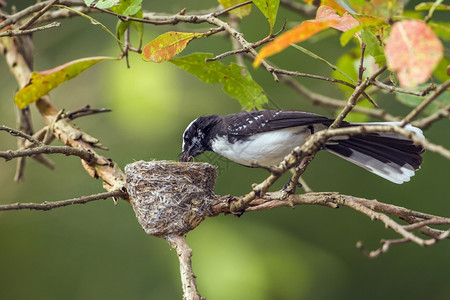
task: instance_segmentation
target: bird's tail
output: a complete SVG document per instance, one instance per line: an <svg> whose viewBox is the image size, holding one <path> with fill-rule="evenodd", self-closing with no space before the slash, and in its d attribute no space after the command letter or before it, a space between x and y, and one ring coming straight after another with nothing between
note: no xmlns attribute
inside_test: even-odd
<svg viewBox="0 0 450 300"><path fill-rule="evenodd" d="M419 169L422 161L421 154L425 151L422 146L414 144L413 141L397 133L372 133L359 136L352 136L345 139L332 139L326 145L326 150L367 170L392 182L399 184L404 182L408 182L413 175L415 170ZM399 122L382 122L378 123L353 123L349 125L399 125ZM418 128L408 125L404 129L415 133L419 137L424 138L422 131Z"/></svg>

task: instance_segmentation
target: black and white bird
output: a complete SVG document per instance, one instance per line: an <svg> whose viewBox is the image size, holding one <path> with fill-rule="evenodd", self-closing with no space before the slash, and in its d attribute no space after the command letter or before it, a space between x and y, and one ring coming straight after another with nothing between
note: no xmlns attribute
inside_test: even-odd
<svg viewBox="0 0 450 300"><path fill-rule="evenodd" d="M252 167L267 167L278 164L296 147L302 145L309 136L316 132L326 129L332 124L333 120L323 116L307 112L275 110L267 110L232 114L224 116L213 115L200 117L190 123L184 132L181 161L189 161L194 157L206 151L212 151L239 164ZM372 133L363 135L333 137L325 144L324 149L369 171L390 181L398 184L409 181L415 170L419 169L422 159L421 155L424 151L423 147L415 144L409 139L399 134L393 133ZM357 123L342 122L340 127L401 124L394 122ZM418 128L408 125L404 129L414 132L418 136L423 138L423 132Z"/></svg>

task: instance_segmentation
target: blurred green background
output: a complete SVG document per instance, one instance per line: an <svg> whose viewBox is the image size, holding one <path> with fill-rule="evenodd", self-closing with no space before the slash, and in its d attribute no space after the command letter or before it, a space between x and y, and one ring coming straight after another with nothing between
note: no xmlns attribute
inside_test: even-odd
<svg viewBox="0 0 450 300"><path fill-rule="evenodd" d="M193 265L201 294L210 299L450 299L450 244L447 240L428 249L413 244L394 246L388 253L374 260L367 259L354 245L361 239L369 249L378 248L380 238L398 238L381 224L347 208L333 209L302 206L294 209L282 208L276 210L245 214L240 219L230 215L207 219L186 237L194 252ZM0 299L181 299L181 287L176 254L164 240L146 235L140 227L129 204L121 201L116 208L110 199L48 211L18 211L0 212ZM190 121L202 115L240 112L238 103L224 94L219 85L208 85L169 63L155 64L142 62L138 55L131 54L131 68L127 70L125 62L102 62L50 93L55 107L71 110L86 106L111 108L114 112L75 120L77 125L111 149L103 155L110 157L122 167L136 160L168 159L176 161L181 150L181 134ZM446 216L450 214L449 187L450 169L448 160L427 151L422 168L409 184L395 185L327 153L318 154L303 177L315 191L335 191L394 204L425 212ZM28 158L24 183L14 183L15 161L0 162L1 203L54 201L102 192L101 181L92 179L86 174L77 158L53 155L56 168L53 172ZM35 34L35 70L46 70L71 60L89 56L103 55L118 56L119 50L115 41L97 26L82 17L62 21L62 27ZM215 193L238 195L248 192L252 183L262 181L267 175L266 171L242 167L207 153L199 159L213 162L220 168ZM335 110L313 106L285 85L273 81L272 76L260 68L256 70L250 69L254 78L265 90L271 101L268 107L311 111L333 117ZM270 60L281 67L302 72L329 76L330 69L291 47ZM15 107L12 100L18 86L1 58L0 63L0 123L15 127ZM356 44L340 48L337 34L329 30L327 40L301 44L333 62ZM183 54L202 51L219 54L230 49L230 41L225 35L192 41ZM213 4L209 1L172 1L166 2L146 1L145 8L174 14L184 7L191 9L210 8ZM249 42L267 35L268 23L255 8L251 15L242 21L241 28ZM424 133L432 141L450 148L448 120L442 120ZM344 99L342 92L333 84L307 79L298 79L312 90ZM380 95L377 100L381 107L396 115L403 115L410 111L387 95ZM173 30L172 26L145 26L145 43L166 31ZM0 133L1 150L16 148L16 139L5 133ZM299 17L280 7L278 29L285 17L288 22L299 22ZM207 31L211 26L178 24L177 31ZM94 15L113 30L116 22L112 17ZM33 106L34 129L40 129L44 124ZM275 188L280 188L288 177L284 177ZM18 8L24 7L28 1L20 1Z"/></svg>

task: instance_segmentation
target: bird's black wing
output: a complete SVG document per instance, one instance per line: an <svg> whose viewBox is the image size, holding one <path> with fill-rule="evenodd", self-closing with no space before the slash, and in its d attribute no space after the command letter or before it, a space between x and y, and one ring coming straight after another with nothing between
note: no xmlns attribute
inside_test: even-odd
<svg viewBox="0 0 450 300"><path fill-rule="evenodd" d="M299 126L305 126L320 123L329 126L332 122L332 120L320 115L306 112L294 111L270 110L265 110L263 111L256 111L240 113L228 115L223 117L223 122L227 134L238 136L248 136L259 133L277 130Z"/></svg>

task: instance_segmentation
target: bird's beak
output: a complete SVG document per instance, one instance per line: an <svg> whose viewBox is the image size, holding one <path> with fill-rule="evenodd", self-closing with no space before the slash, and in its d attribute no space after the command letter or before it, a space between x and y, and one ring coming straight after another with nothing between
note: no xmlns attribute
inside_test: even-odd
<svg viewBox="0 0 450 300"><path fill-rule="evenodd" d="M187 162L189 161L194 157L190 156L189 151L184 151L186 152L182 152L180 160L182 162Z"/></svg>

